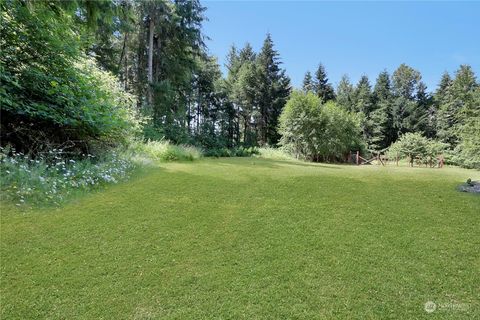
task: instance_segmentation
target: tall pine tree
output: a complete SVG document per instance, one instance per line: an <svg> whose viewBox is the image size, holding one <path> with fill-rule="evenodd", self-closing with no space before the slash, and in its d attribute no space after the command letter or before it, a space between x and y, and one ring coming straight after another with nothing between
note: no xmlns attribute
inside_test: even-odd
<svg viewBox="0 0 480 320"><path fill-rule="evenodd" d="M348 76L347 75L343 75L337 87L336 96L336 101L338 105L346 110L351 112L354 111L354 88L350 81Z"/></svg>
<svg viewBox="0 0 480 320"><path fill-rule="evenodd" d="M372 97L371 86L368 77L364 74L360 79L355 89L353 103L354 101L354 111L360 115L361 121L361 126L364 138L367 143L369 149L373 149L374 147L372 139L375 125L372 121L371 116L373 109L373 102Z"/></svg>
<svg viewBox="0 0 480 320"><path fill-rule="evenodd" d="M314 86L314 91L320 99L321 99L322 103L326 102L330 100L334 100L335 98L334 90L332 85L328 82L327 74L325 69L323 65L320 63L315 73Z"/></svg>
<svg viewBox="0 0 480 320"><path fill-rule="evenodd" d="M371 119L375 125L375 129L372 135L372 139L376 149L383 149L389 146L393 143L396 135L393 128L392 111L393 96L392 91L392 87L389 73L386 71L382 71L378 76L373 91L373 102L375 106L375 110L372 112Z"/></svg>
<svg viewBox="0 0 480 320"><path fill-rule="evenodd" d="M257 59L259 81L258 82L258 99L260 116L258 120L258 143L261 145L269 144L274 146L278 141L280 137L277 131L279 117L285 104L290 92L290 80L286 75L284 70L280 68L279 53L274 49L274 45L270 34L267 34L266 38Z"/></svg>
<svg viewBox="0 0 480 320"><path fill-rule="evenodd" d="M393 127L394 127L396 133L394 139L395 140L404 133L409 132L415 132L416 128L421 126L420 122L425 121L425 117L415 118L416 110L418 106L416 96L418 85L421 80L421 76L418 71L405 64L401 64L393 74L392 78L394 98L392 110Z"/></svg>
<svg viewBox="0 0 480 320"><path fill-rule="evenodd" d="M305 93L309 92L313 92L314 88L314 84L312 76L310 72L311 71L307 71L304 77L303 83L302 85L302 89Z"/></svg>

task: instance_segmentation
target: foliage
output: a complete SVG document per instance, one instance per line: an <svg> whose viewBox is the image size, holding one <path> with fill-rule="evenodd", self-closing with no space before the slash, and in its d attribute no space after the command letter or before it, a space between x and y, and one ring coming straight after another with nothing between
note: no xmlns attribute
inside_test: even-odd
<svg viewBox="0 0 480 320"><path fill-rule="evenodd" d="M234 46L229 53L227 66L228 72L225 88L233 110L229 113L232 119L228 119L230 136L236 140L235 145L241 144L246 147L261 145L275 145L280 137L277 131L278 123L278 118L285 104L290 92L290 80L280 66L280 58L278 53L274 48L274 44L270 34L268 34L260 51L257 55L248 43L238 52Z"/></svg>
<svg viewBox="0 0 480 320"><path fill-rule="evenodd" d="M193 146L181 145L175 145L167 141L149 141L145 142L132 143L131 148L136 155L142 157L142 156L152 160L159 161L192 161L200 158L203 156L202 151L197 148Z"/></svg>
<svg viewBox="0 0 480 320"><path fill-rule="evenodd" d="M350 81L349 77L347 75L343 75L337 87L336 96L336 101L338 105L348 111L353 112L355 108L354 105L354 88Z"/></svg>
<svg viewBox="0 0 480 320"><path fill-rule="evenodd" d="M97 67L94 60L83 55L75 29L72 16L68 12L51 10L47 5L36 5L33 10L27 5L14 0L8 7L2 7L2 34L1 41L2 53L0 62L2 89L0 90L2 137L2 145L11 144L20 151L34 153L60 147L67 151L79 153L87 152L95 145L117 145L138 132L140 126L135 114L134 108L135 98L121 89L115 77Z"/></svg>
<svg viewBox="0 0 480 320"><path fill-rule="evenodd" d="M302 90L305 92L313 92L314 88L314 82L310 71L307 71L305 74L302 86Z"/></svg>
<svg viewBox="0 0 480 320"><path fill-rule="evenodd" d="M39 154L34 158L27 154L15 150L8 146L0 149L0 184L4 200L21 205L61 204L73 194L91 190L108 183L115 183L127 180L135 167L160 161L164 162L177 161L192 161L203 157L202 150L192 146L174 145L167 141L150 141L144 142L132 140L128 144L128 148L120 148L102 153L98 155L82 155L72 159L71 154L61 149L54 149ZM239 150L231 156L245 156L247 151ZM254 152L252 151L247 155L249 156Z"/></svg>
<svg viewBox="0 0 480 320"><path fill-rule="evenodd" d="M447 72L443 75L434 99L437 108L436 123L436 128L438 133L438 137L443 141L450 144L454 149L460 142L460 132L462 128L470 118L480 116L480 87L476 82L476 78L470 66L465 65L461 65L459 69L455 72L455 76L453 80Z"/></svg>
<svg viewBox="0 0 480 320"><path fill-rule="evenodd" d="M362 145L359 120L356 116L348 112L337 106L332 102L322 105L319 98L312 93L305 93L298 91L294 91L290 97L280 118L280 126L279 130L282 135L281 144L285 149L292 153L298 158L303 158L315 161L344 161L350 151L360 149Z"/></svg>
<svg viewBox="0 0 480 320"><path fill-rule="evenodd" d="M398 157L403 158L408 158L410 165L413 166L415 160L421 163L432 166L436 164L437 157L442 154L447 147L447 145L441 142L427 138L418 133L406 133L396 142L390 146L389 153L392 158Z"/></svg>
<svg viewBox="0 0 480 320"><path fill-rule="evenodd" d="M233 46L227 57L227 76L223 77L217 58L209 55L202 31L205 9L198 0L114 1L93 1L78 0L59 2L43 0L37 1L6 0L1 3L1 55L0 62L1 144L12 144L17 150L35 156L49 150L61 148L71 156L97 152L128 143L139 133L147 140L171 141L173 145L192 145L202 149L209 156L251 155L250 148L276 146L279 140L279 118L291 91L290 82L270 34L266 36L261 50L257 53L248 42L240 51ZM285 129L282 142L301 157L317 161L340 161L348 149L361 149L365 147L373 151L383 150L407 133L418 133L430 139L438 139L449 146L450 161L467 166L475 166L476 156L472 119L480 116L480 87L471 66L461 65L452 78L448 73L443 75L437 91L432 95L423 82L420 72L403 63L390 75L386 70L380 73L374 85L363 75L354 87L345 74L335 90L329 81L325 67L320 63L315 73L306 72L303 85L304 93L312 92L319 98L318 107L304 109L302 126ZM173 147L165 147L172 158L182 158L181 152ZM355 129L341 133L339 128L357 128L358 121L363 138L358 137ZM290 130L297 130L300 135L296 137Z"/></svg>
<svg viewBox="0 0 480 320"><path fill-rule="evenodd" d="M65 159L64 150L54 149L33 159L24 153L8 148L0 148L0 183L3 199L14 202L17 206L47 204L60 204L70 197L73 193L95 189L105 184L114 183L128 179L135 166L131 160L114 151L105 154L98 158L89 154L84 159Z"/></svg>
<svg viewBox="0 0 480 320"><path fill-rule="evenodd" d="M277 133L278 119L287 100L290 93L290 79L286 75L284 70L280 68L279 54L274 48L273 40L268 33L257 59L258 81L257 93L258 97L259 121L256 125L258 132L258 144L263 146L266 145L276 145L279 139L279 134Z"/></svg>
<svg viewBox="0 0 480 320"><path fill-rule="evenodd" d="M461 141L455 149L453 161L458 164L464 167L469 168L473 168L480 169L480 117L476 117L470 119L464 124L459 132L460 141Z"/></svg>
<svg viewBox="0 0 480 320"><path fill-rule="evenodd" d="M409 132L418 132L424 135L424 128L426 124L428 107L425 95L426 86L421 80L421 76L420 72L405 64L401 64L395 71L392 76L392 91L393 95L392 108L392 114L393 136L391 140L394 141L399 138L402 134Z"/></svg>
<svg viewBox="0 0 480 320"><path fill-rule="evenodd" d="M203 152L206 157L249 157L255 155L259 153L258 149L255 147L245 147L239 146L241 147L225 148L219 148L209 149Z"/></svg>
<svg viewBox="0 0 480 320"><path fill-rule="evenodd" d="M292 155L287 152L282 148L263 147L258 149L258 157L267 159L278 160L293 160L294 158Z"/></svg>
<svg viewBox="0 0 480 320"><path fill-rule="evenodd" d="M327 74L324 66L320 63L315 73L315 77L313 81L313 87L314 91L320 99L322 103L335 99L335 93L332 85L328 81Z"/></svg>

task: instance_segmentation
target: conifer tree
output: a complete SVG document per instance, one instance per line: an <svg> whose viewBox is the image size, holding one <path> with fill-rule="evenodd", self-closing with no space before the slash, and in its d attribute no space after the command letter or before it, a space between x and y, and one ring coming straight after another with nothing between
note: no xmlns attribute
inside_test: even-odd
<svg viewBox="0 0 480 320"><path fill-rule="evenodd" d="M314 85L312 76L310 72L311 71L307 71L304 77L302 88L302 89L305 93L309 92L313 92L314 88Z"/></svg>
<svg viewBox="0 0 480 320"><path fill-rule="evenodd" d="M448 72L444 72L434 96L434 102L436 110L435 125L436 123L436 134L439 139L444 142L449 144L453 143L453 136L450 130L454 124L454 120L453 99L451 85L452 87L452 80Z"/></svg>
<svg viewBox="0 0 480 320"><path fill-rule="evenodd" d="M352 84L351 84L348 76L347 75L343 75L337 87L336 98L337 104L341 107L350 112L354 110L354 88Z"/></svg>
<svg viewBox="0 0 480 320"><path fill-rule="evenodd" d="M421 80L421 76L418 71L405 64L401 64L393 74L392 78L394 98L392 110L392 114L393 126L395 130L394 140L406 132L414 132L418 125L415 121L415 119L409 116L416 113L417 104L416 97L416 92L418 85Z"/></svg>
<svg viewBox="0 0 480 320"><path fill-rule="evenodd" d="M377 149L383 149L391 145L394 141L394 135L392 116L392 99L393 97L391 85L390 76L387 71L382 71L378 76L373 91L373 102L375 105L375 109L372 113L371 118L375 126L372 138L372 141Z"/></svg>
<svg viewBox="0 0 480 320"><path fill-rule="evenodd" d="M354 90L353 107L354 111L360 116L361 120L361 126L363 135L366 142L370 150L374 147L371 140L373 136L374 124L371 118L371 114L373 110L373 104L371 88L368 77L364 74L360 79Z"/></svg>
<svg viewBox="0 0 480 320"><path fill-rule="evenodd" d="M469 119L480 115L480 107L475 101L475 97L476 93L479 89L475 75L469 65L461 65L456 72L453 81L447 74L443 74L435 99L438 109L438 113L436 121L437 127L437 134L440 139L454 147L459 143L459 139L458 135L460 129Z"/></svg>
<svg viewBox="0 0 480 320"><path fill-rule="evenodd" d="M274 44L270 34L267 34L266 38L257 59L258 77L258 85L257 89L259 108L259 116L257 128L258 130L258 142L260 145L271 144L276 144L280 138L277 132L278 123L278 119L289 95L290 91L290 80L286 75L284 70L280 68L279 54L274 48Z"/></svg>
<svg viewBox="0 0 480 320"><path fill-rule="evenodd" d="M336 99L335 98L335 96L333 87L328 81L327 74L325 69L323 65L320 63L315 74L314 85L314 90L317 95L321 100L322 103L325 103L327 101Z"/></svg>

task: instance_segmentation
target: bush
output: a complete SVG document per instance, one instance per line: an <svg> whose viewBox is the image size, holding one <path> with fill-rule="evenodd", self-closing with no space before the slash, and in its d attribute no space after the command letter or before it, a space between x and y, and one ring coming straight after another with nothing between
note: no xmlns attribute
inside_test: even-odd
<svg viewBox="0 0 480 320"><path fill-rule="evenodd" d="M402 158L407 158L411 166L413 166L415 160L422 164L428 165L432 166L436 164L437 157L445 151L448 145L438 141L427 138L418 133L407 133L402 136L393 144L389 147L388 152L389 156L393 158L397 157Z"/></svg>
<svg viewBox="0 0 480 320"><path fill-rule="evenodd" d="M312 93L305 93L298 91L293 92L284 109L280 117L280 122L279 131L282 136L280 143L287 151L295 155L296 158L304 158L313 161L344 161L351 150L356 150L363 149L363 144L359 120L355 115L338 107L332 101L322 105L319 98Z"/></svg>
<svg viewBox="0 0 480 320"><path fill-rule="evenodd" d="M0 57L0 70L1 138L3 146L10 144L21 152L35 154L50 150L55 148L78 154L91 152L92 148L104 149L125 142L127 138L140 131L140 125L135 113L135 99L122 89L113 75L98 68L93 59L85 57L79 45L78 36L74 30L73 17L53 10L43 4L30 10L28 5L20 3L2 6L1 15L2 19L0 43L2 50Z"/></svg>
<svg viewBox="0 0 480 320"><path fill-rule="evenodd" d="M8 148L0 148L0 184L2 199L15 202L18 206L30 204L58 204L64 201L73 193L77 191L89 191L105 184L117 182L128 179L135 166L132 161L116 152L110 152L100 157L88 155L83 159L64 159L63 150L53 150L45 154L37 156L35 159L7 147Z"/></svg>

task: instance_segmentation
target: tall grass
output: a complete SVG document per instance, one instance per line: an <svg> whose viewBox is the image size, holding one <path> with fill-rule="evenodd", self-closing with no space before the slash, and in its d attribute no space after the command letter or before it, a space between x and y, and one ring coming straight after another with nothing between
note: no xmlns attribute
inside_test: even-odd
<svg viewBox="0 0 480 320"><path fill-rule="evenodd" d="M39 156L34 159L24 154L8 148L0 148L0 181L1 199L14 202L18 206L34 204L59 204L69 197L74 192L91 190L105 184L117 182L128 179L135 166L131 160L115 152L110 152L98 157L87 155L82 159L67 159L61 150L54 149L47 154Z"/></svg>
<svg viewBox="0 0 480 320"><path fill-rule="evenodd" d="M145 143L141 142L132 142L127 150L108 151L99 156L87 155L79 159L71 159L61 150L52 149L49 153L34 158L9 148L0 148L0 180L1 200L13 202L18 206L52 204L61 204L73 194L82 191L87 191L97 188L102 185L127 180L135 167L140 166L147 162L193 160L200 158L203 154L198 148L187 146L178 146L165 141L150 141Z"/></svg>
<svg viewBox="0 0 480 320"><path fill-rule="evenodd" d="M278 160L295 160L295 158L283 149L279 148L264 147L258 149L258 157L269 159Z"/></svg>
<svg viewBox="0 0 480 320"><path fill-rule="evenodd" d="M197 148L192 146L180 145L175 145L167 141L149 141L145 142L140 142L132 143L132 147L133 153L140 157L145 157L148 159L156 161L192 161L201 158L203 154L201 150Z"/></svg>

